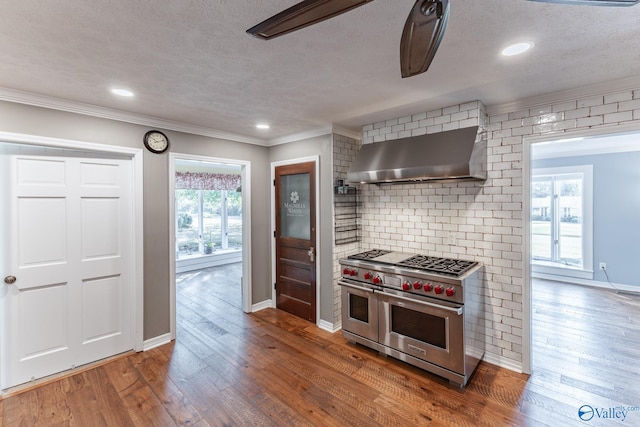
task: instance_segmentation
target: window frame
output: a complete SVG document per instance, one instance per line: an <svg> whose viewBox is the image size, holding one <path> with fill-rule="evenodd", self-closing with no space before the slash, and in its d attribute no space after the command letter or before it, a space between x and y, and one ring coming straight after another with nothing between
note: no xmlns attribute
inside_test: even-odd
<svg viewBox="0 0 640 427"><path fill-rule="evenodd" d="M229 245L229 232L228 228L229 224L228 211L228 190L214 190L190 189L197 192L198 196L198 224L199 246L198 252L186 257L181 257L178 249L176 252L176 260L191 259L213 255L205 253L205 248L206 238L204 226L204 191L220 191L220 197L221 245L217 249L226 251L230 250ZM177 205L178 199L178 191L183 189L174 189L174 196ZM176 224L176 233L178 228Z"/></svg>
<svg viewBox="0 0 640 427"><path fill-rule="evenodd" d="M582 267L575 266L563 265L558 262L552 261L537 260L533 258L533 254L531 254L531 267L533 273L572 277L586 279L593 279L593 236L594 232L593 227L593 165L580 165L578 166L568 166L545 168L532 168L531 173L531 182L546 177L559 177L569 175L582 174L582 251L582 257L583 263ZM531 193L531 200L530 205L533 206L533 196Z"/></svg>

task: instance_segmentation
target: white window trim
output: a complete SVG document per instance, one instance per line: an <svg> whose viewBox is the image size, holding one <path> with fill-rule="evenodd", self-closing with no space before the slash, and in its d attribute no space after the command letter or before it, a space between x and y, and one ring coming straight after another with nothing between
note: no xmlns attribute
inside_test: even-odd
<svg viewBox="0 0 640 427"><path fill-rule="evenodd" d="M550 265L555 263L535 260L531 260L532 275L539 278L556 279L560 280L568 277L586 279L593 279L593 169L593 165L582 165L578 166L574 166L547 168L535 168L531 170L532 182L536 177L543 176L550 176L580 173L583 177L583 194L582 198L583 220L583 231L582 242L583 264L582 268L570 266Z"/></svg>

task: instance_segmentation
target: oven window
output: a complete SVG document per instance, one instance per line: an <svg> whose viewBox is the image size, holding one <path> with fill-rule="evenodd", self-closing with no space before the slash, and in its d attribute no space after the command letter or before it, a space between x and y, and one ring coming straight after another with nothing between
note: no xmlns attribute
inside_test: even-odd
<svg viewBox="0 0 640 427"><path fill-rule="evenodd" d="M349 294L349 317L359 320L368 324L369 320L368 299L367 298L352 294Z"/></svg>
<svg viewBox="0 0 640 427"><path fill-rule="evenodd" d="M391 323L391 330L396 333L410 338L442 348L446 350L446 322L445 318L440 317L401 307L391 305L392 310Z"/></svg>

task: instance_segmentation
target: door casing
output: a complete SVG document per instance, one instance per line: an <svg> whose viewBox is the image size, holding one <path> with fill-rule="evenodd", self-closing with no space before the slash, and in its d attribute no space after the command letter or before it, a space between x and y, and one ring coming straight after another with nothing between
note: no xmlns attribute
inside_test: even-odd
<svg viewBox="0 0 640 427"><path fill-rule="evenodd" d="M530 247L531 241L531 181L532 171L531 164L532 144L579 138L583 138L630 133L636 133L640 131L640 125L636 123L618 125L613 128L606 126L580 130L570 130L539 135L527 136L523 138L523 158L522 167L523 177L522 182L523 186L522 213L523 243L522 247L523 255L522 263L523 273L522 308L523 319L522 326L522 362L520 371L527 374L531 374L532 370L533 345L532 326L532 294L531 251Z"/></svg>
<svg viewBox="0 0 640 427"><path fill-rule="evenodd" d="M242 308L245 313L250 313L252 309L251 250L251 165L249 161L176 153L169 153L169 182L170 228L170 247L175 249L175 160L192 160L215 163L224 163L242 166L241 176L242 194L242 265ZM176 339L176 264L175 250L171 249L169 262L170 268L170 339Z"/></svg>
<svg viewBox="0 0 640 427"><path fill-rule="evenodd" d="M133 307L135 323L133 332L134 338L134 351L142 351L144 346L143 329L143 306L144 282L143 269L144 265L143 236L143 153L142 149L108 145L82 141L53 138L33 135L4 132L0 132L0 141L2 142L35 146L79 150L97 155L102 154L116 154L131 157L133 170L133 196L132 205L134 217L133 221L134 247L133 260L134 270L133 274L134 286L134 302ZM0 347L5 343L0 342ZM0 366L4 362L0 360Z"/></svg>
<svg viewBox="0 0 640 427"><path fill-rule="evenodd" d="M279 161L271 163L271 183L275 181L275 169L279 166L290 165L300 163L315 162L315 180L316 206L315 210L316 220L316 257L316 290L316 325L319 325L321 317L320 307L321 283L321 256L322 250L320 236L321 232L320 209L320 205L322 202L320 192L320 183L321 179L320 172L320 161L319 156L311 156L301 158ZM271 241L271 267L272 271L271 275L272 279L271 288L271 307L276 307L276 294L274 286L276 275L276 244L274 236L276 225L275 186L271 185L271 229L270 233Z"/></svg>

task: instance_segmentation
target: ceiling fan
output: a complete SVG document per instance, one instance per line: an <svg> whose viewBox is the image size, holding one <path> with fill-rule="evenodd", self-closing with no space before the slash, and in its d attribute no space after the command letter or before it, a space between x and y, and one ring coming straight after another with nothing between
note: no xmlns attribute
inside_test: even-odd
<svg viewBox="0 0 640 427"><path fill-rule="evenodd" d="M443 38L449 15L449 0L417 0L413 6L405 23L400 44L400 54L401 74L403 78L420 74L427 71ZM368 3L374 0L304 0L247 30L249 34L268 40L317 23L336 16ZM565 4L602 6L631 6L637 4L640 0L527 0L538 2Z"/></svg>

